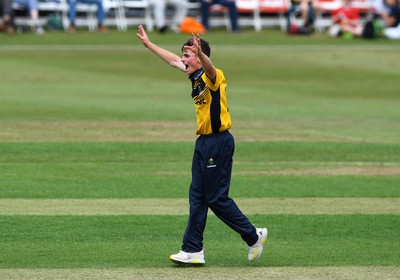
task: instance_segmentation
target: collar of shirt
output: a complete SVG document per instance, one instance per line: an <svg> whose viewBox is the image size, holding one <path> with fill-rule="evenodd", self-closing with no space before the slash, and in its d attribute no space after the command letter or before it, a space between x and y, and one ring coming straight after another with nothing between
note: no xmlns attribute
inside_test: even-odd
<svg viewBox="0 0 400 280"><path fill-rule="evenodd" d="M204 73L204 69L202 68L199 69L190 75L189 74L189 79L193 81L194 80L195 82L195 80L199 79L200 76Z"/></svg>

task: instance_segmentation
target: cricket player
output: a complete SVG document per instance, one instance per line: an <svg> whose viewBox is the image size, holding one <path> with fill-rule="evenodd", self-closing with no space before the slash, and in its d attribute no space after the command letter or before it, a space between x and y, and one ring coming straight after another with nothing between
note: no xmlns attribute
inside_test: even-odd
<svg viewBox="0 0 400 280"><path fill-rule="evenodd" d="M137 36L142 42L144 46L171 66L187 74L191 82L191 96L196 107L197 127L197 132L199 136L196 141L192 164L192 179L189 192L190 213L187 227L184 236L181 250L176 254L170 256L171 261L178 264L205 264L203 245L203 234L206 226L207 214L209 208L227 225L239 234L248 246L248 260L253 261L257 260L262 253L264 244L267 238L267 228L255 228L241 211L236 204L228 195L229 191L234 150L234 139L229 130L231 126L231 119L228 108L226 90L227 85L223 71L214 67L210 58L211 50L207 41L193 34L183 45L181 49L182 53L181 57L151 42L143 27L139 25Z"/></svg>

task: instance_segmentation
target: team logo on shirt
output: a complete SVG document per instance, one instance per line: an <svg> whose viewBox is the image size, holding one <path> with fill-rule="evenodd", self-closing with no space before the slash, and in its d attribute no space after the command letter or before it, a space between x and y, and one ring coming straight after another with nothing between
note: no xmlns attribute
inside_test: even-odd
<svg viewBox="0 0 400 280"><path fill-rule="evenodd" d="M214 159L212 158L211 157L208 161L207 169L208 168L215 168L216 166L216 164L214 164Z"/></svg>
<svg viewBox="0 0 400 280"><path fill-rule="evenodd" d="M203 98L195 102L196 105L201 105L206 104L206 102L205 98Z"/></svg>
<svg viewBox="0 0 400 280"><path fill-rule="evenodd" d="M205 82L201 79L198 79L200 80L194 82L191 96L194 98L200 96L204 91L206 87L206 86Z"/></svg>

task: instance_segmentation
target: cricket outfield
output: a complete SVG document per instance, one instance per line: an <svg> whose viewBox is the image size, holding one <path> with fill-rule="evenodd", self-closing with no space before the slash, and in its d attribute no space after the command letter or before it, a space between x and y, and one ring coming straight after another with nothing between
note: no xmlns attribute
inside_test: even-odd
<svg viewBox="0 0 400 280"><path fill-rule="evenodd" d="M268 227L269 235L264 254L257 262L249 263L246 258L247 248L240 238L210 213L204 238L206 266L180 268L169 262L168 257L179 249L187 218L191 158L195 139L195 116L186 77L177 71L171 71L141 46L133 32L112 31L105 35L80 31L73 35L55 32L40 37L24 34L4 39L0 48L0 78L0 279L328 279L397 279L400 272L400 221L400 144L399 42L383 40L369 41L332 39L320 34L309 37L286 36L277 30L265 30L259 34L248 30L234 36L218 30L206 35L213 48L213 62L226 72L230 110L233 120L232 132L236 140L231 195L255 225ZM187 36L179 34L160 35L152 33L153 40L176 53Z"/></svg>

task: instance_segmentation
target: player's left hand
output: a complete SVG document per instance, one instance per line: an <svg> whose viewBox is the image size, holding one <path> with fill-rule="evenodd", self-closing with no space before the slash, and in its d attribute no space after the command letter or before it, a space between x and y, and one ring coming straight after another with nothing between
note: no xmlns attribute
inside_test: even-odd
<svg viewBox="0 0 400 280"><path fill-rule="evenodd" d="M184 49L188 49L190 50L198 56L202 53L201 46L200 36L199 34L195 35L196 34L192 33L192 39L193 45L191 46L185 46Z"/></svg>

